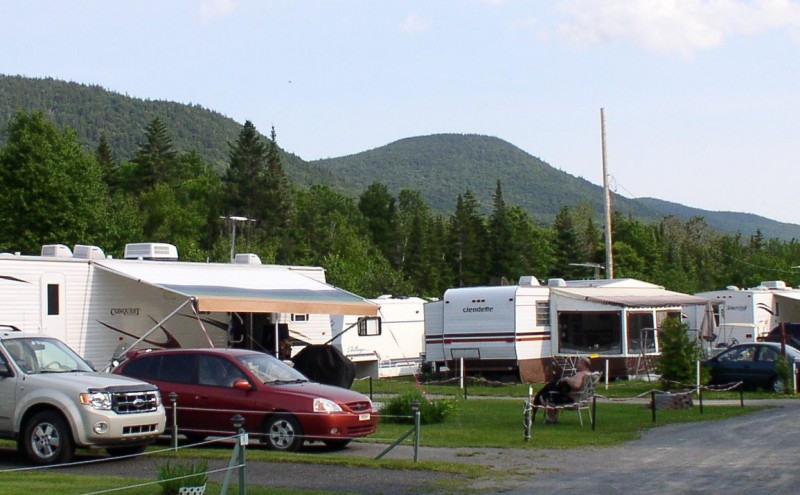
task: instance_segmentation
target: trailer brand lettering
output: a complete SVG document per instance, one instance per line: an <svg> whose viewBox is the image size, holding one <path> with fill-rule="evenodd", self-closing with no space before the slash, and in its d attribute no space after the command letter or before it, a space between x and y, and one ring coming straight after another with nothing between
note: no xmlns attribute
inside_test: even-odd
<svg viewBox="0 0 800 495"><path fill-rule="evenodd" d="M467 307L462 310L465 313L470 313L481 312L479 313L488 312L493 312L494 308L489 306L481 306L483 307L479 307L473 308Z"/></svg>
<svg viewBox="0 0 800 495"><path fill-rule="evenodd" d="M140 313L140 308L111 308L109 313L113 316L138 316Z"/></svg>
<svg viewBox="0 0 800 495"><path fill-rule="evenodd" d="M745 311L749 308L748 307L747 305L741 305L737 306L726 306L726 310L729 311Z"/></svg>

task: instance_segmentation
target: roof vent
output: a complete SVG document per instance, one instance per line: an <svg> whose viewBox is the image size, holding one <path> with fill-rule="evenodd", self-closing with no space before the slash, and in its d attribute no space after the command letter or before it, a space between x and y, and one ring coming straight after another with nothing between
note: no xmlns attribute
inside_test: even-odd
<svg viewBox="0 0 800 495"><path fill-rule="evenodd" d="M43 245L41 249L41 256L46 257L68 258L72 258L72 252L68 246L61 244L53 244L51 245Z"/></svg>
<svg viewBox="0 0 800 495"><path fill-rule="evenodd" d="M258 265L262 264L259 256L255 254L249 253L239 253L241 254L236 254L233 263L236 264L249 264Z"/></svg>
<svg viewBox="0 0 800 495"><path fill-rule="evenodd" d="M528 286L540 286L540 284L537 278L533 276L521 276L518 281L518 285L523 286L523 285Z"/></svg>
<svg viewBox="0 0 800 495"><path fill-rule="evenodd" d="M170 261L176 261L178 258L177 248L173 245L164 243L132 243L125 246L124 255L124 259L138 259L147 260Z"/></svg>
<svg viewBox="0 0 800 495"><path fill-rule="evenodd" d="M547 286L550 287L566 287L567 285L566 281L564 279L560 278L551 278L553 279L548 279Z"/></svg>
<svg viewBox="0 0 800 495"><path fill-rule="evenodd" d="M73 249L74 255L75 258L86 259L104 259L105 257L104 253L101 248L96 246L84 245L75 245Z"/></svg>

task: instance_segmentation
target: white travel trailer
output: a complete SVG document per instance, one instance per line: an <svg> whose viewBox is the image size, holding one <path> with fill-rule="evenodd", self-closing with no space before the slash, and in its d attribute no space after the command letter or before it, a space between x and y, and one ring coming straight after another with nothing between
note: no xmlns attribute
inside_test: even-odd
<svg viewBox="0 0 800 495"><path fill-rule="evenodd" d="M356 378L368 377L381 378L414 375L420 371L424 349L424 314L423 307L427 301L418 297L394 297L387 295L369 300L379 306L378 316L358 317L346 315L331 315L334 339L330 343L335 346L356 365Z"/></svg>
<svg viewBox="0 0 800 495"><path fill-rule="evenodd" d="M107 259L99 248L88 246L75 246L74 253L64 245L44 246L41 257L3 253L0 258L0 324L14 326L22 330L58 337L102 369L123 349L136 345L150 347L243 346L261 346L278 332L278 326L253 323L290 321L292 316L321 315L325 331L330 331L328 314L376 315L378 306L357 296L314 279L305 274L319 270L314 268L240 263L198 263L177 261L177 252L173 246L161 244L138 244L126 248L126 256L134 259Z"/></svg>
<svg viewBox="0 0 800 495"><path fill-rule="evenodd" d="M426 362L433 367L454 369L463 357L467 371L517 378L525 382L540 382L551 378L555 363L562 365L573 362L579 356L598 358L605 363L594 365L603 371L607 360L611 377L638 374L639 366L649 356L658 354L658 328L668 316L680 317L681 305L705 305L706 299L669 291L660 286L630 279L564 281L560 279L552 279L543 287L535 277L522 277L516 286L457 288L446 290L442 301L425 304Z"/></svg>
<svg viewBox="0 0 800 495"><path fill-rule="evenodd" d="M789 287L782 281L766 281L753 288L740 289L732 285L723 290L703 292L696 295L710 300L712 304L714 324L709 340L716 346L726 346L734 343L755 341L763 337L771 330L781 323L800 322L800 290ZM702 333L706 313L703 307L685 308L686 321L691 331Z"/></svg>

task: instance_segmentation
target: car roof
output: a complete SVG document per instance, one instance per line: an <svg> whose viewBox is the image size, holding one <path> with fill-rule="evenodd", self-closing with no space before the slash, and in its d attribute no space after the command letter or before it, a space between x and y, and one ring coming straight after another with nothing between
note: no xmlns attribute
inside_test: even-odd
<svg viewBox="0 0 800 495"><path fill-rule="evenodd" d="M755 346L768 347L778 351L782 350L781 349L781 344L778 342L748 342L746 343L739 343L731 346L727 349L731 349L748 346ZM785 346L790 353L800 354L800 350L788 344Z"/></svg>
<svg viewBox="0 0 800 495"><path fill-rule="evenodd" d="M149 348L145 349L133 349L127 353L128 359L134 359L141 356L150 355L162 355L185 354L201 354L227 356L237 356L257 354L264 354L259 351L243 349L219 348L189 348L167 349L156 349Z"/></svg>

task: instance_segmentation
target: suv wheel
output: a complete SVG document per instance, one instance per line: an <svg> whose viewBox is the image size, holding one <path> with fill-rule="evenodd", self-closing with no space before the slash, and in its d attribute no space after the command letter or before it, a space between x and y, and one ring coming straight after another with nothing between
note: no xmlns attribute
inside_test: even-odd
<svg viewBox="0 0 800 495"><path fill-rule="evenodd" d="M19 441L19 448L28 458L31 462L37 465L44 465L68 462L72 458L74 451L74 446L68 426L60 415L52 411L44 411L36 414L26 423Z"/></svg>
<svg viewBox="0 0 800 495"><path fill-rule="evenodd" d="M265 423L262 440L271 449L287 451L297 451L303 446L303 434L302 429L298 422L293 416L286 414L277 414L267 419Z"/></svg>

